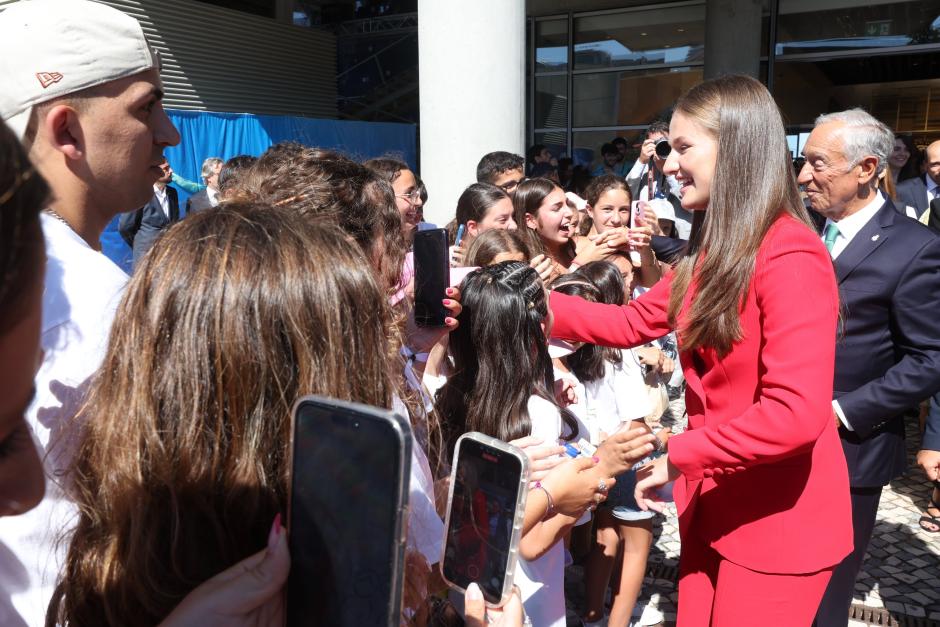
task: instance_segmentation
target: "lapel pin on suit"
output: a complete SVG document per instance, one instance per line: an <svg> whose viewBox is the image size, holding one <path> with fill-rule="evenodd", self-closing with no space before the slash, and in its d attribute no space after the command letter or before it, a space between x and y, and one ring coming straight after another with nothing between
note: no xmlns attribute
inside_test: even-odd
<svg viewBox="0 0 940 627"><path fill-rule="evenodd" d="M873 242L878 240L880 236L880 234L876 234L871 237L871 241L873 241Z"/></svg>

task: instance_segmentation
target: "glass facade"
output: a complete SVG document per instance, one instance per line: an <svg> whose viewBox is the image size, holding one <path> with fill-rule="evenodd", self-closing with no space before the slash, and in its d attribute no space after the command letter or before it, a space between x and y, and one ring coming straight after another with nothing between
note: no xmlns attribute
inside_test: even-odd
<svg viewBox="0 0 940 627"><path fill-rule="evenodd" d="M574 66L576 70L641 67L682 63L704 62L704 28L705 8L703 4L687 6L669 7L621 13L592 15L574 19Z"/></svg>
<svg viewBox="0 0 940 627"><path fill-rule="evenodd" d="M634 158L645 126L671 108L677 97L704 78L706 5L705 0L631 6L620 9L533 18L530 23L529 100L529 136L532 142L546 143L556 156L567 155L592 169L600 163L600 145L618 136L626 137ZM920 146L940 137L940 0L763 0L759 78L768 85L781 108L797 149L800 135L808 131L819 114L854 107L865 108L898 132L911 134Z"/></svg>
<svg viewBox="0 0 940 627"><path fill-rule="evenodd" d="M629 144L638 143L638 137L649 122L669 109L679 95L702 79L704 59L705 0L696 0L611 11L550 16L531 20L530 27L529 79L530 107L529 126L532 143L544 143L556 156L571 155L577 163L594 169L600 162L600 145L618 136L627 138Z"/></svg>

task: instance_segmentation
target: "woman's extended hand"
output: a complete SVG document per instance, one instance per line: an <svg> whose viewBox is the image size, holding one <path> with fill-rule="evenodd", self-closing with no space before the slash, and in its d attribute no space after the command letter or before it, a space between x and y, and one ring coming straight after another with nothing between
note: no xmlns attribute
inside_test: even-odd
<svg viewBox="0 0 940 627"><path fill-rule="evenodd" d="M549 285L554 278L554 264L552 259L543 254L539 254L532 258L529 266L536 270L544 285Z"/></svg>
<svg viewBox="0 0 940 627"><path fill-rule="evenodd" d="M665 375L666 357L662 350L654 346L645 346L634 349L637 357L641 364L648 366L654 371Z"/></svg>
<svg viewBox="0 0 940 627"><path fill-rule="evenodd" d="M653 452L655 448L653 442L655 437L647 428L640 427L634 429L619 431L611 435L600 445L595 453L601 460L599 467L601 474L616 476L630 469L634 464Z"/></svg>
<svg viewBox="0 0 940 627"><path fill-rule="evenodd" d="M664 508L664 501L656 494L656 489L678 478L680 474L679 470L669 462L668 453L637 470L637 482L635 490L635 498L638 505L644 511L652 510L662 513Z"/></svg>
<svg viewBox="0 0 940 627"><path fill-rule="evenodd" d="M642 225L651 227L653 235L665 236L665 234L660 227L657 215L652 207L648 203L640 201L640 205L641 211L641 223Z"/></svg>
<svg viewBox="0 0 940 627"><path fill-rule="evenodd" d="M566 407L570 405L578 403L579 399L577 394L576 385L571 379L564 377L554 380L554 393L557 404L561 407Z"/></svg>
<svg viewBox="0 0 940 627"><path fill-rule="evenodd" d="M551 495L555 511L567 516L580 517L585 510L604 501L610 488L615 482L612 476L606 475L599 465L600 460L596 457L579 457L565 461L550 472L540 483Z"/></svg>
<svg viewBox="0 0 940 627"><path fill-rule="evenodd" d="M523 606L518 590L515 586L512 593L506 604L500 608L486 608L482 592L476 583L471 583L466 590L465 599L465 627L485 627L489 625L495 627L522 627L524 620ZM491 615L488 621L486 615L488 611Z"/></svg>
<svg viewBox="0 0 940 627"><path fill-rule="evenodd" d="M406 343L409 349L416 353L427 353L444 337L458 327L457 318L462 311L459 288L449 286L442 297L443 305L449 312L445 320L445 327L419 327L415 321L413 309L409 312L406 325Z"/></svg>
<svg viewBox="0 0 940 627"><path fill-rule="evenodd" d="M463 267L466 254L466 250L463 244L453 246L451 250L450 261L450 267Z"/></svg>
<svg viewBox="0 0 940 627"><path fill-rule="evenodd" d="M519 448L525 453L529 460L529 477L530 485L543 480L551 470L563 463L567 458L562 455L564 448L557 445L545 445L542 440L534 436L528 436L508 442L510 444Z"/></svg>
<svg viewBox="0 0 940 627"><path fill-rule="evenodd" d="M207 625L225 625L229 627L280 627L283 623L284 606L282 593L290 568L290 561L286 532L280 525L279 513L270 531L267 548L239 562L228 569L206 581L189 593L165 620L160 623L160 627L201 627Z"/></svg>

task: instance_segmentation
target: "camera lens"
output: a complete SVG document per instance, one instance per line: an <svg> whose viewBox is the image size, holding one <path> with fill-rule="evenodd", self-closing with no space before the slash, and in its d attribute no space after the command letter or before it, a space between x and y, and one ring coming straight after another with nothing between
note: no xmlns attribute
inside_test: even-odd
<svg viewBox="0 0 940 627"><path fill-rule="evenodd" d="M671 151L671 147L667 139L660 139L655 145L655 152L658 157L662 159L667 159Z"/></svg>

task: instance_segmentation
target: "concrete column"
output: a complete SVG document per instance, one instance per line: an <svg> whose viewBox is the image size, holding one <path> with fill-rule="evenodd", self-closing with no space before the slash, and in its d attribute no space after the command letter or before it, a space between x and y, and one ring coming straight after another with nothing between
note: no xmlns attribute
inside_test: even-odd
<svg viewBox="0 0 940 627"><path fill-rule="evenodd" d="M476 181L475 172L478 161L487 151L504 150L523 155L525 136L525 0L418 0L421 177L428 188L429 200L425 213L425 220L442 225L453 219L456 202L465 187Z"/></svg>
<svg viewBox="0 0 940 627"><path fill-rule="evenodd" d="M727 74L745 74L759 79L761 34L761 0L707 0L706 7L704 77L708 79Z"/></svg>

